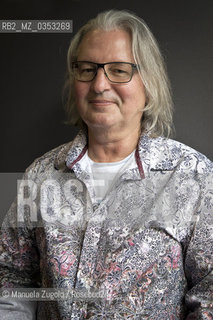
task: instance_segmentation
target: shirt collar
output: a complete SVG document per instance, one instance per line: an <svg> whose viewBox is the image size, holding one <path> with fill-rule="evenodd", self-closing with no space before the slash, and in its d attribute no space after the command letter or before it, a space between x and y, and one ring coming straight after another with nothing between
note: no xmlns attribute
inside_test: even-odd
<svg viewBox="0 0 213 320"><path fill-rule="evenodd" d="M167 142L168 139L162 137L156 138L152 138L147 134L142 134L140 138L137 146L135 155L138 168L141 179L145 178L146 173L145 172L146 170L155 171L172 171L176 165L173 160L171 154L171 150L169 150ZM55 168L59 170L60 169L67 168L72 170L75 165L79 162L86 152L88 147L87 135L84 129L80 131L73 141L63 146L62 147L55 160Z"/></svg>

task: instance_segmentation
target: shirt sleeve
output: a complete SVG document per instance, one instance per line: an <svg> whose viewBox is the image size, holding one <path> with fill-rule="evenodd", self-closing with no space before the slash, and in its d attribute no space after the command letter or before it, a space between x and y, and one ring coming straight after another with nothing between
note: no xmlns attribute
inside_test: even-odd
<svg viewBox="0 0 213 320"><path fill-rule="evenodd" d="M205 320L213 319L213 174L204 175L205 178L203 184L204 186L202 194L201 192L200 204L195 216L196 221L191 239L187 249L185 260L185 271L188 282L188 291L185 297L185 303L188 311L187 320Z"/></svg>
<svg viewBox="0 0 213 320"><path fill-rule="evenodd" d="M29 226L23 222L19 225L17 209L17 200L15 200L8 212L3 222L0 234L0 286L2 289L11 288L24 288L39 287L39 253L36 245L35 236L35 228ZM13 299L10 297L6 299L2 297L0 299L0 319L8 320L21 319L34 320L36 316L36 302Z"/></svg>

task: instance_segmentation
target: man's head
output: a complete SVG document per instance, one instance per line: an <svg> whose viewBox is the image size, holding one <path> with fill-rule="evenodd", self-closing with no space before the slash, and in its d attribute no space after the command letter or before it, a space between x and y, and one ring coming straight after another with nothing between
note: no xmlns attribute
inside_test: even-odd
<svg viewBox="0 0 213 320"><path fill-rule="evenodd" d="M76 96L76 90L74 83L73 62L84 60L98 63L111 62L110 57L106 60L106 54L104 55L105 61L95 61L91 56L87 58L82 52L84 46L85 48L86 39L97 33L110 34L122 32L128 35L131 48L131 58L126 61L137 65L137 72L140 76L142 80L143 86L138 85L138 90L144 90L145 100L145 105L142 118L142 128L151 133L152 136L166 135L170 133L172 118L172 104L168 79L166 73L162 57L157 44L152 34L144 22L134 14L124 11L119 11L111 10L99 14L96 18L91 20L79 30L71 42L68 53L68 78L67 82L68 94L67 109L69 116L70 123L75 124L80 123L81 119L77 110L75 98ZM116 56L116 61L124 61L122 57ZM135 103L134 99L138 99L135 97L136 90L132 97L133 103ZM132 74L136 71L131 69L133 80L135 76ZM104 65L105 71L108 71L107 65ZM139 93L138 98L141 99L141 95ZM97 47L95 53L99 52ZM117 85L122 87L122 84ZM108 42L108 47L110 47ZM87 50L88 53L88 45Z"/></svg>

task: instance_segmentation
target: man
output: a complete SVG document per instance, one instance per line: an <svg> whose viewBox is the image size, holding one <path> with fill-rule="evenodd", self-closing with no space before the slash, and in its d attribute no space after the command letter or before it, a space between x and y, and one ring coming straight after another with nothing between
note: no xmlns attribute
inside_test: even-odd
<svg viewBox="0 0 213 320"><path fill-rule="evenodd" d="M5 220L2 231L1 270L3 287L34 287L68 289L76 293L73 299L57 299L38 304L37 319L213 319L212 296L212 252L213 164L204 156L182 144L162 136L168 136L171 130L172 118L172 106L168 81L160 52L153 36L143 21L129 12L112 10L100 14L81 28L71 43L68 54L68 96L67 109L72 123L81 123L82 129L73 142L61 146L36 160L27 171L23 179L24 186L28 185L32 195L27 198L30 212L25 210L25 197L18 198L18 210L14 203ZM27 302L10 300L7 305L2 298L1 311L5 318L16 311L28 313L28 318L33 320L34 306Z"/></svg>

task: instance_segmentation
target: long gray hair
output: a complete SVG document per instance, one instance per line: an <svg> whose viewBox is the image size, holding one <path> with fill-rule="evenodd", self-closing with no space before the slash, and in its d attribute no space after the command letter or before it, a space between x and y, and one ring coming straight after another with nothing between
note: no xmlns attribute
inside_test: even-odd
<svg viewBox="0 0 213 320"><path fill-rule="evenodd" d="M68 70L67 79L65 84L66 100L65 108L68 115L68 123L75 125L81 124L82 122L75 105L75 96L73 86L74 79L71 68L72 62L76 60L78 48L85 34L92 30L99 29L107 31L115 29L121 29L127 31L131 35L132 43L132 50L136 65L140 65L139 72L145 88L147 101L141 121L142 125L142 129L149 133L153 138L161 135L168 136L172 133L172 122L173 106L170 85L167 74L165 64L157 43L153 35L144 21L134 14L123 10L110 10L98 14L95 18L88 21L76 34L71 41L68 51L67 58Z"/></svg>

